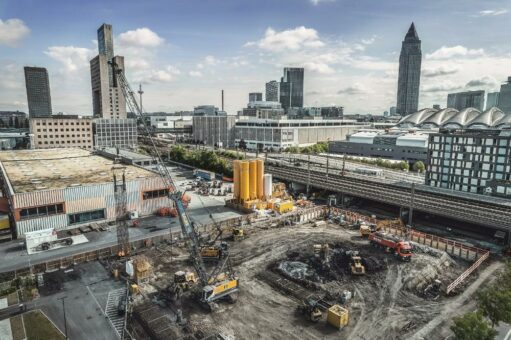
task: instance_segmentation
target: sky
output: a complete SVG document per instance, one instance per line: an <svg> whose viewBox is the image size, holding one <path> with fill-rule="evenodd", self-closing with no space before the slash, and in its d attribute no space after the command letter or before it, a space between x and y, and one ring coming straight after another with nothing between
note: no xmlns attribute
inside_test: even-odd
<svg viewBox="0 0 511 340"><path fill-rule="evenodd" d="M144 93L144 107L148 112L190 110L196 105L212 104L220 106L222 88L225 92L225 110L232 115L247 105L249 92L263 92L266 81L281 79L283 67L305 67L304 105L309 106L344 105L346 113L365 113L380 114L396 104L398 59L402 41L413 20L422 43L422 70L419 106L423 108L438 104L445 108L448 93L469 90L496 91L511 73L511 1L475 0L199 0L154 0L140 1L86 0L0 0L0 110L18 110L28 112L23 70L24 66L46 67L49 73L53 112L90 115L92 110L89 60L97 55L97 28L103 23L112 24L114 33L114 53L125 57L126 74L133 88L142 83Z"/></svg>

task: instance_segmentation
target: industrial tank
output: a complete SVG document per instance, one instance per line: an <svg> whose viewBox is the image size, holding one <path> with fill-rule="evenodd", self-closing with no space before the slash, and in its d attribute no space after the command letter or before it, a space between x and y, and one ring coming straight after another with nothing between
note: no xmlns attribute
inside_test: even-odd
<svg viewBox="0 0 511 340"><path fill-rule="evenodd" d="M249 165L249 194L250 200L255 200L257 197L257 161L255 160L250 160Z"/></svg>
<svg viewBox="0 0 511 340"><path fill-rule="evenodd" d="M240 162L240 200L244 202L245 201L249 200L249 162L245 161L241 161L243 162Z"/></svg>
<svg viewBox="0 0 511 340"><path fill-rule="evenodd" d="M239 200L240 196L240 161L238 160L234 160L233 163L233 196L235 200Z"/></svg>
<svg viewBox="0 0 511 340"><path fill-rule="evenodd" d="M264 199L264 161L261 159L257 159L257 191L256 195L258 199Z"/></svg>
<svg viewBox="0 0 511 340"><path fill-rule="evenodd" d="M264 188L263 186L264 197L267 199L271 198L272 194L272 175L270 174L265 174L264 177Z"/></svg>

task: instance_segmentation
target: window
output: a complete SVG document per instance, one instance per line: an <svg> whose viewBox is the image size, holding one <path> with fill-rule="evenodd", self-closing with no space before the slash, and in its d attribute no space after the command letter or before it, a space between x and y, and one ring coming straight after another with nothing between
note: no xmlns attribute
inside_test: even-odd
<svg viewBox="0 0 511 340"><path fill-rule="evenodd" d="M100 220L105 218L105 211L104 209L101 209L92 211L73 214L68 214L69 220L69 224L75 224L84 223L89 221Z"/></svg>
<svg viewBox="0 0 511 340"><path fill-rule="evenodd" d="M63 203L59 203L57 204L28 208L20 210L20 219L27 219L31 218L47 216L52 215L59 214L64 212Z"/></svg>
<svg viewBox="0 0 511 340"><path fill-rule="evenodd" d="M143 198L144 200L158 198L163 197L167 197L169 193L168 189L161 189L159 190L147 191L143 193Z"/></svg>

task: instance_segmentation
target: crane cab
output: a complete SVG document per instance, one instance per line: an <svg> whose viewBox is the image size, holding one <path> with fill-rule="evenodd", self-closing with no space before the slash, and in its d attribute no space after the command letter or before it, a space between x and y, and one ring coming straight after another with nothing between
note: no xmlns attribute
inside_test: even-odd
<svg viewBox="0 0 511 340"><path fill-rule="evenodd" d="M233 293L238 291L239 286L239 282L237 277L232 277L234 278L229 278L225 280L208 285L203 288L202 293L201 301L205 303L209 303L224 297L229 296Z"/></svg>

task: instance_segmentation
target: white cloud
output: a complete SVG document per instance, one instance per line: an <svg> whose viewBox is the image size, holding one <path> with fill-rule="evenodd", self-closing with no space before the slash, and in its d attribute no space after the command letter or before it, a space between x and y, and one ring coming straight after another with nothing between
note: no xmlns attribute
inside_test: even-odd
<svg viewBox="0 0 511 340"><path fill-rule="evenodd" d="M335 73L335 70L327 64L326 63L308 62L304 64L303 65L307 71L316 72L322 74L330 74Z"/></svg>
<svg viewBox="0 0 511 340"><path fill-rule="evenodd" d="M475 87L482 88L480 87L487 88L495 88L498 84L497 80L495 78L488 76L483 76L485 77L470 80L465 86L468 87Z"/></svg>
<svg viewBox="0 0 511 340"><path fill-rule="evenodd" d="M424 92L446 92L458 90L462 88L464 86L459 85L449 82L443 82L441 83L429 85L425 85L422 90Z"/></svg>
<svg viewBox="0 0 511 340"><path fill-rule="evenodd" d="M3 21L0 18L0 43L12 47L16 47L21 40L26 37L30 33L30 29L27 27L23 21L19 19L14 18Z"/></svg>
<svg viewBox="0 0 511 340"><path fill-rule="evenodd" d="M209 55L205 57L204 62L207 65L214 65L218 63L219 61L213 56Z"/></svg>
<svg viewBox="0 0 511 340"><path fill-rule="evenodd" d="M119 43L125 46L140 47L157 47L163 44L166 41L156 33L148 28L144 27L143 28L139 28L122 33L119 36Z"/></svg>
<svg viewBox="0 0 511 340"><path fill-rule="evenodd" d="M296 28L282 31L279 32L270 27L267 29L263 38L256 42L249 42L244 45L247 46L253 46L255 45L264 50L277 52L287 50L297 50L303 48L312 48L323 47L325 44L318 38L318 32L314 29L301 26Z"/></svg>
<svg viewBox="0 0 511 340"><path fill-rule="evenodd" d="M449 59L455 57L472 57L481 56L485 54L484 49L469 49L460 45L449 47L444 46L430 54L426 54L426 59L434 59L438 60L443 59Z"/></svg>
<svg viewBox="0 0 511 340"><path fill-rule="evenodd" d="M66 72L72 72L88 66L90 58L92 57L94 53L91 49L79 47L71 46L50 46L44 53L53 59L61 63L64 67Z"/></svg>
<svg viewBox="0 0 511 340"><path fill-rule="evenodd" d="M310 3L314 5L315 6L319 5L321 3L333 2L336 0L310 0Z"/></svg>
<svg viewBox="0 0 511 340"><path fill-rule="evenodd" d="M376 37L374 34L371 38L367 39L363 39L361 40L362 44L366 45L370 45L374 43L376 39Z"/></svg>
<svg viewBox="0 0 511 340"><path fill-rule="evenodd" d="M337 94L346 94L350 95L359 94L368 93L369 91L365 86L359 83L354 83L353 85L346 87L338 91L337 90Z"/></svg>
<svg viewBox="0 0 511 340"><path fill-rule="evenodd" d="M125 60L125 65L127 70L128 69L131 71L146 70L150 68L151 66L149 62L147 60L138 58L134 59L135 58L129 58Z"/></svg>
<svg viewBox="0 0 511 340"><path fill-rule="evenodd" d="M428 78L432 78L442 76L451 75L456 73L460 70L459 66L438 66L440 67L432 68L424 68L422 71L421 75Z"/></svg>
<svg viewBox="0 0 511 340"><path fill-rule="evenodd" d="M192 77L202 77L202 73L199 71L193 70L189 72L189 75Z"/></svg>
<svg viewBox="0 0 511 340"><path fill-rule="evenodd" d="M153 71L149 79L150 82L170 82L175 80L177 76L181 74L180 70L173 66L170 65L165 68L166 69Z"/></svg>
<svg viewBox="0 0 511 340"><path fill-rule="evenodd" d="M497 16L502 15L508 13L508 10L502 9L500 10L483 10L479 12L477 16Z"/></svg>

